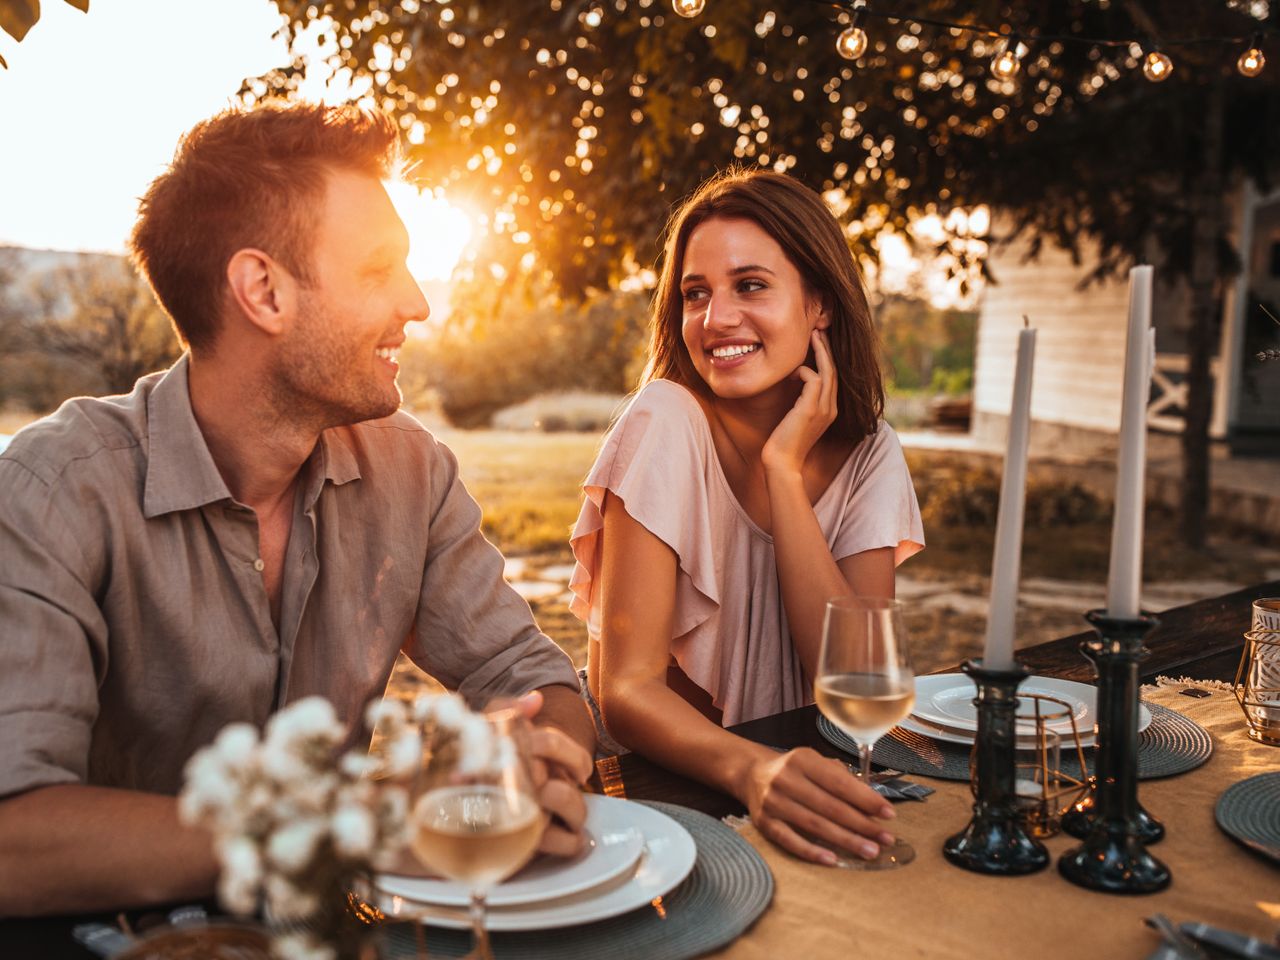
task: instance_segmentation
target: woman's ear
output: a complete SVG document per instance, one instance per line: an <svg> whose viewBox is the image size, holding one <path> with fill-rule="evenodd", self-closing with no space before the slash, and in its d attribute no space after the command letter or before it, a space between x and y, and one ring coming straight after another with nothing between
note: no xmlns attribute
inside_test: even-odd
<svg viewBox="0 0 1280 960"><path fill-rule="evenodd" d="M244 248L235 252L228 262L226 273L229 293L242 316L261 331L270 335L277 336L284 332L295 311L296 280L269 255L258 249Z"/></svg>
<svg viewBox="0 0 1280 960"><path fill-rule="evenodd" d="M813 295L811 301L811 315L814 320L814 329L826 331L830 326L832 314L828 294L823 293Z"/></svg>

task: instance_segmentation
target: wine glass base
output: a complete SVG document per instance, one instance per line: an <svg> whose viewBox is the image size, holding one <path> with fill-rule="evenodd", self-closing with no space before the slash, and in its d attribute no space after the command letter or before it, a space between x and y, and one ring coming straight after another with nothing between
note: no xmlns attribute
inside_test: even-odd
<svg viewBox="0 0 1280 960"><path fill-rule="evenodd" d="M892 844L880 845L880 852L878 856L870 860L850 855L842 855L837 862L838 867L855 871L877 871L895 869L911 863L916 857L916 851L910 844L897 838Z"/></svg>

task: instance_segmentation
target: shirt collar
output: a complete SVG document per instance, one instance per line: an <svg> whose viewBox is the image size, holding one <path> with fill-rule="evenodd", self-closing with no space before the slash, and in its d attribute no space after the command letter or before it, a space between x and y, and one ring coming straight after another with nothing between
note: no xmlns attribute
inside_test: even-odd
<svg viewBox="0 0 1280 960"><path fill-rule="evenodd" d="M210 454L191 407L188 376L189 358L185 353L156 384L147 400L149 452L144 491L144 516L148 519L170 512L197 508L206 504L231 499L231 494Z"/></svg>
<svg viewBox="0 0 1280 960"><path fill-rule="evenodd" d="M149 519L166 513L191 509L233 498L210 453L191 407L189 388L189 354L184 354L156 384L147 399L149 456L144 492L144 516ZM325 480L339 485L360 478L358 461L349 435L351 428L324 430L315 451L302 468L304 489L308 491L308 503L314 503ZM308 482L318 474L322 477L321 483Z"/></svg>

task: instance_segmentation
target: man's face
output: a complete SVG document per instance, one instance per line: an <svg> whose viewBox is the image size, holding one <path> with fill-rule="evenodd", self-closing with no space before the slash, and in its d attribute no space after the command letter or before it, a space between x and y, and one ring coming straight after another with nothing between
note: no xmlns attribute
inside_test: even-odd
<svg viewBox="0 0 1280 960"><path fill-rule="evenodd" d="M311 260L313 283L301 286L297 317L281 344L277 382L284 411L312 417L331 426L388 416L398 408L402 398L396 383L398 351L405 338L405 324L428 317L429 305L405 264L410 240L381 183L373 177L338 169L327 174L324 204L315 229Z"/></svg>

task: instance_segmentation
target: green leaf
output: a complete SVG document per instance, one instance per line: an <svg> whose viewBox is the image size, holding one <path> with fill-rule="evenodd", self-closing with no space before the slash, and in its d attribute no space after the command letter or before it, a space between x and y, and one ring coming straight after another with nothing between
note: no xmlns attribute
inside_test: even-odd
<svg viewBox="0 0 1280 960"><path fill-rule="evenodd" d="M39 0L0 0L0 29L18 41L22 40L30 29L38 20L40 16Z"/></svg>
<svg viewBox="0 0 1280 960"><path fill-rule="evenodd" d="M70 5L87 14L89 9L89 0L64 0Z"/></svg>

